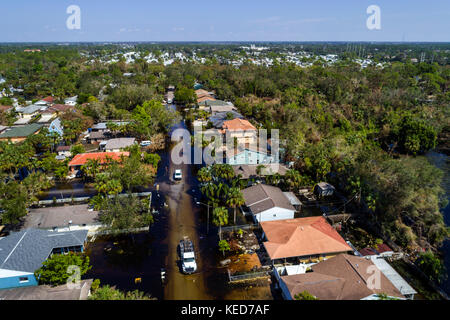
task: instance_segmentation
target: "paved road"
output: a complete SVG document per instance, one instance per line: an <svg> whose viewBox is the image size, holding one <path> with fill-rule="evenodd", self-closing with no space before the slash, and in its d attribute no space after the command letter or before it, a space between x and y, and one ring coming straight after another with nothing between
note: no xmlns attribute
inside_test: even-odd
<svg viewBox="0 0 450 320"><path fill-rule="evenodd" d="M203 265L203 257L198 252L200 247L199 222L197 214L197 209L193 207L191 195L188 194L192 187L191 165L176 165L169 159L167 166L166 181L160 184L160 189L166 196L166 200L169 206L168 239L168 255L166 261L167 279L167 283L164 290L164 299L171 300L188 300L213 299L207 292L205 282L205 270L206 266ZM179 242L184 236L188 236L194 243L197 253L198 272L192 275L185 275L180 272L177 248ZM183 177L181 181L175 182L173 178L173 174L176 169L182 169ZM179 126L185 126L182 122Z"/></svg>

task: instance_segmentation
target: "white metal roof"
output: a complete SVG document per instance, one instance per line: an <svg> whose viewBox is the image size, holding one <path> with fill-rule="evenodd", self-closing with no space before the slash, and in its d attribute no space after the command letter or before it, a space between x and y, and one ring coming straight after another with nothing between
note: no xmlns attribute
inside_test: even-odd
<svg viewBox="0 0 450 320"><path fill-rule="evenodd" d="M385 259L378 257L372 257L371 260L378 268L392 283L403 295L417 294L417 292L399 275L395 269L390 266L388 262L385 261Z"/></svg>

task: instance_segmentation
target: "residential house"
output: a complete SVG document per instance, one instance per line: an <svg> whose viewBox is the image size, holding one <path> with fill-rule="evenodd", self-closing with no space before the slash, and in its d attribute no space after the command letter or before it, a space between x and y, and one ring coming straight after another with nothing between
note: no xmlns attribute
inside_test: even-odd
<svg viewBox="0 0 450 320"><path fill-rule="evenodd" d="M50 134L51 133L57 134L61 137L63 136L64 132L62 124L60 119L59 118L55 118L50 124L48 128Z"/></svg>
<svg viewBox="0 0 450 320"><path fill-rule="evenodd" d="M87 230L80 230L64 232L55 232L46 230L34 229L26 229L19 232L13 233L6 237L0 239L0 289L31 286L38 286L38 280L33 273L42 266L42 263L54 254L62 254L70 252L83 252L88 232Z"/></svg>
<svg viewBox="0 0 450 320"><path fill-rule="evenodd" d="M16 143L21 142L25 140L30 136L39 133L43 126L44 125L33 123L35 124L31 124L23 126L12 127L8 128L3 132L0 135L0 141L6 141L10 140L11 142Z"/></svg>
<svg viewBox="0 0 450 320"><path fill-rule="evenodd" d="M263 243L268 255L274 264L289 260L299 262L305 262L318 261L326 259L341 253L346 253L352 251L352 249L333 227L327 222L323 216L309 217L285 220L265 221L260 223L264 233L263 237L267 240Z"/></svg>
<svg viewBox="0 0 450 320"><path fill-rule="evenodd" d="M258 184L251 187L247 188L242 191L245 202L246 210L247 208L249 214L251 214L255 222L273 221L278 220L293 219L296 210L284 193L282 192L280 188L262 184Z"/></svg>
<svg viewBox="0 0 450 320"><path fill-rule="evenodd" d="M75 110L76 109L74 105L59 104L55 104L48 108L48 110L51 110L56 113L59 114Z"/></svg>
<svg viewBox="0 0 450 320"><path fill-rule="evenodd" d="M74 172L81 169L82 166L86 164L90 160L97 160L101 164L105 164L111 161L121 161L122 157L128 157L130 152L101 152L99 153L84 153L76 155L69 163L68 165L71 172Z"/></svg>
<svg viewBox="0 0 450 320"><path fill-rule="evenodd" d="M393 255L394 251L386 244L382 243L377 245L373 248L367 247L360 250L359 249L359 254L364 257L370 257L375 256L388 257Z"/></svg>
<svg viewBox="0 0 450 320"><path fill-rule="evenodd" d="M31 120L32 118L36 117L39 113L47 108L46 105L43 105L34 104L24 107L16 107L15 109L18 114L20 118L27 119Z"/></svg>
<svg viewBox="0 0 450 320"><path fill-rule="evenodd" d="M282 176L284 176L289 169L284 165L279 163L268 163L266 164L246 164L232 165L233 169L236 176L240 175L241 179L246 180L251 179L255 179L262 176L268 176L276 174L276 173ZM260 170L259 172L258 167Z"/></svg>
<svg viewBox="0 0 450 320"><path fill-rule="evenodd" d="M252 165L278 163L279 161L276 155L272 155L267 149L261 148L257 148L253 145L248 145L244 147L238 145L237 147L230 148L226 149L225 153L225 163L232 165Z"/></svg>
<svg viewBox="0 0 450 320"><path fill-rule="evenodd" d="M248 120L237 118L232 120L224 121L222 127L222 133L228 137L236 140L239 145L251 144L256 142L257 136L257 130Z"/></svg>
<svg viewBox="0 0 450 320"><path fill-rule="evenodd" d="M86 138L87 143L92 144L101 142L107 140L111 138L111 133L108 131L94 131L90 133L89 133L87 137Z"/></svg>
<svg viewBox="0 0 450 320"><path fill-rule="evenodd" d="M0 125L0 134L4 132L5 130L9 128L8 126L4 126Z"/></svg>
<svg viewBox="0 0 450 320"><path fill-rule="evenodd" d="M58 146L56 149L56 151L59 157L63 160L72 156L71 150L71 146Z"/></svg>
<svg viewBox="0 0 450 320"><path fill-rule="evenodd" d="M60 232L78 230L86 230L90 233L87 235L92 235L99 230L102 225L99 220L99 212L94 210L90 210L87 204L80 204L82 205L59 206L55 207L37 208L29 209L29 212L25 218L24 225L25 228L34 228L51 230Z"/></svg>
<svg viewBox="0 0 450 320"><path fill-rule="evenodd" d="M218 129L222 129L225 121L233 120L237 118L240 119L244 119L244 116L239 113L235 111L229 111L227 112L221 112L213 114L208 120L212 123L213 127L217 128Z"/></svg>
<svg viewBox="0 0 450 320"><path fill-rule="evenodd" d="M311 272L305 272L293 275L279 276L278 278L283 297L288 300L293 300L297 294L301 293L306 291L320 300L378 300L382 294L392 298L405 299L405 297L394 285L377 267L372 261L356 256L345 254L339 254L339 255L310 266ZM373 280L374 274L379 275L378 282Z"/></svg>
<svg viewBox="0 0 450 320"><path fill-rule="evenodd" d="M114 138L116 139L112 139L108 140L104 146L104 151L109 152L117 152L122 151L122 150L135 144L137 139L133 138Z"/></svg>
<svg viewBox="0 0 450 320"><path fill-rule="evenodd" d="M236 112L237 110L237 108L230 102L228 102L224 104L210 105L210 111L212 115L216 115L214 114L225 112L225 113L230 112Z"/></svg>

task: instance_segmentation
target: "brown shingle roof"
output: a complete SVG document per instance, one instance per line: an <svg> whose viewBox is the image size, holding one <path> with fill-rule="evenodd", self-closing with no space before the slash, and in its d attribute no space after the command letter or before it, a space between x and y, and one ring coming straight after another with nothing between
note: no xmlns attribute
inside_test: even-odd
<svg viewBox="0 0 450 320"><path fill-rule="evenodd" d="M253 214L257 214L272 208L278 207L294 211L296 209L292 206L287 198L279 188L262 184L259 184L254 186L247 188L242 191L246 206L250 209Z"/></svg>
<svg viewBox="0 0 450 320"><path fill-rule="evenodd" d="M317 217L310 217L294 219L260 222L268 241L264 245L268 254L272 260L284 258L310 256L324 254L343 253L352 250L342 237L326 221L324 217L321 216Z"/></svg>
<svg viewBox="0 0 450 320"><path fill-rule="evenodd" d="M380 270L375 266L371 260L346 254L341 254L337 256L321 262L312 266L313 272L309 273L281 277L288 288L292 297L301 292L307 291L321 300L358 300L369 297L374 294L379 294L383 293L393 297L404 298L403 296ZM379 288L372 288L376 283L371 281L377 269L380 276Z"/></svg>

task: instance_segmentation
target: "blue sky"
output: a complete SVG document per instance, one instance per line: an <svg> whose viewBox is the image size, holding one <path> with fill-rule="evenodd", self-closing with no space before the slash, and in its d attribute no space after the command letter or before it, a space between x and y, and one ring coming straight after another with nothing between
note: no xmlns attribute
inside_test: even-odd
<svg viewBox="0 0 450 320"><path fill-rule="evenodd" d="M123 41L446 41L450 41L450 0L392 0L388 1L374 0L369 1L361 0L239 0L208 0L183 1L177 0L160 1L148 0L69 0L13 0L0 3L1 17L0 22L0 42L30 42ZM381 8L381 30L368 30L366 26L367 15L366 8L373 3ZM69 16L66 12L67 6L74 4L81 8L81 30L68 30L65 22Z"/></svg>

